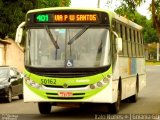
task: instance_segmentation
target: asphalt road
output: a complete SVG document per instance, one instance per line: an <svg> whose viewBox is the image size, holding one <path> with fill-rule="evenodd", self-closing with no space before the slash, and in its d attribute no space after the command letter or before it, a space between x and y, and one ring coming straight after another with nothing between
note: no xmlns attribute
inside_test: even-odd
<svg viewBox="0 0 160 120"><path fill-rule="evenodd" d="M160 120L160 66L148 66L146 67L147 75L147 86L139 93L139 97L137 103L130 103L122 102L121 105L120 111L116 116L112 115L111 116L107 114L107 107L105 104L101 105L97 104L93 105L90 104L83 108L82 109L78 108L74 108L52 107L52 111L50 115L40 115L38 109L37 104L35 103L23 103L23 100L19 100L18 97L13 98L13 99L12 103L6 103L2 101L0 103L0 119L5 120L22 120L20 119L27 120L43 120L54 119L58 120L62 119L69 120L74 119L72 120L85 119L104 119L102 120L109 119L124 119L128 120L128 119L132 120L132 119L136 120L140 119L144 120L145 119L158 119Z"/></svg>

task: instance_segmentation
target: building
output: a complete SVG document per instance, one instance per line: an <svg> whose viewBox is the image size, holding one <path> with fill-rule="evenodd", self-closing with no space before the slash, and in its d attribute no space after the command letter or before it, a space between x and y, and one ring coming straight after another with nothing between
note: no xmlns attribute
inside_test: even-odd
<svg viewBox="0 0 160 120"><path fill-rule="evenodd" d="M7 65L15 67L21 72L23 72L24 68L24 52L23 48L18 45L11 39L4 40L0 39L0 66L5 65Z"/></svg>

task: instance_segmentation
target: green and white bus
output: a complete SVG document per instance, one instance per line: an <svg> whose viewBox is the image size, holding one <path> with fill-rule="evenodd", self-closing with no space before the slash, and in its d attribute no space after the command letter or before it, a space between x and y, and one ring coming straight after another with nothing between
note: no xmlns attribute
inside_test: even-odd
<svg viewBox="0 0 160 120"><path fill-rule="evenodd" d="M146 85L145 59L144 56L143 40L141 32L142 31L142 27L133 22L110 11L98 8L92 9L59 7L57 8L48 8L31 10L27 12L25 22L21 23L17 29L16 40L17 44L21 42L23 27L25 27L26 34L25 57L25 69L24 90L24 102L37 102L39 110L41 114L47 114L51 112L51 106L67 106L69 105L78 106L85 103L106 103L109 107L109 111L113 113L118 113L120 106L120 101L126 99L130 100L132 102L136 102L139 91Z"/></svg>

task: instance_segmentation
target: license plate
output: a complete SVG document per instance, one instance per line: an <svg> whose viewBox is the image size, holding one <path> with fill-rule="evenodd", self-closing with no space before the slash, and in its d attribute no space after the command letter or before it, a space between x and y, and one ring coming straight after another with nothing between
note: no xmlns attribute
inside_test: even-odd
<svg viewBox="0 0 160 120"><path fill-rule="evenodd" d="M71 92L60 92L57 94L61 97L70 97L74 94Z"/></svg>

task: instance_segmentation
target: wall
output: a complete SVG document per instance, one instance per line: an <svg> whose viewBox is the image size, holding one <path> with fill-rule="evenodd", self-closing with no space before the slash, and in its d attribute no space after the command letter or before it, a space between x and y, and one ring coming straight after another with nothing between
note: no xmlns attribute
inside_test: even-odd
<svg viewBox="0 0 160 120"><path fill-rule="evenodd" d="M5 48L6 47L5 53L6 57L5 55L6 59L5 64L8 65L15 67L21 72L25 71L24 70L24 54L23 49L18 46L13 40L9 39L6 40L11 44L6 44Z"/></svg>
<svg viewBox="0 0 160 120"><path fill-rule="evenodd" d="M5 53L4 49L5 47L4 43L0 43L0 65L5 65Z"/></svg>

